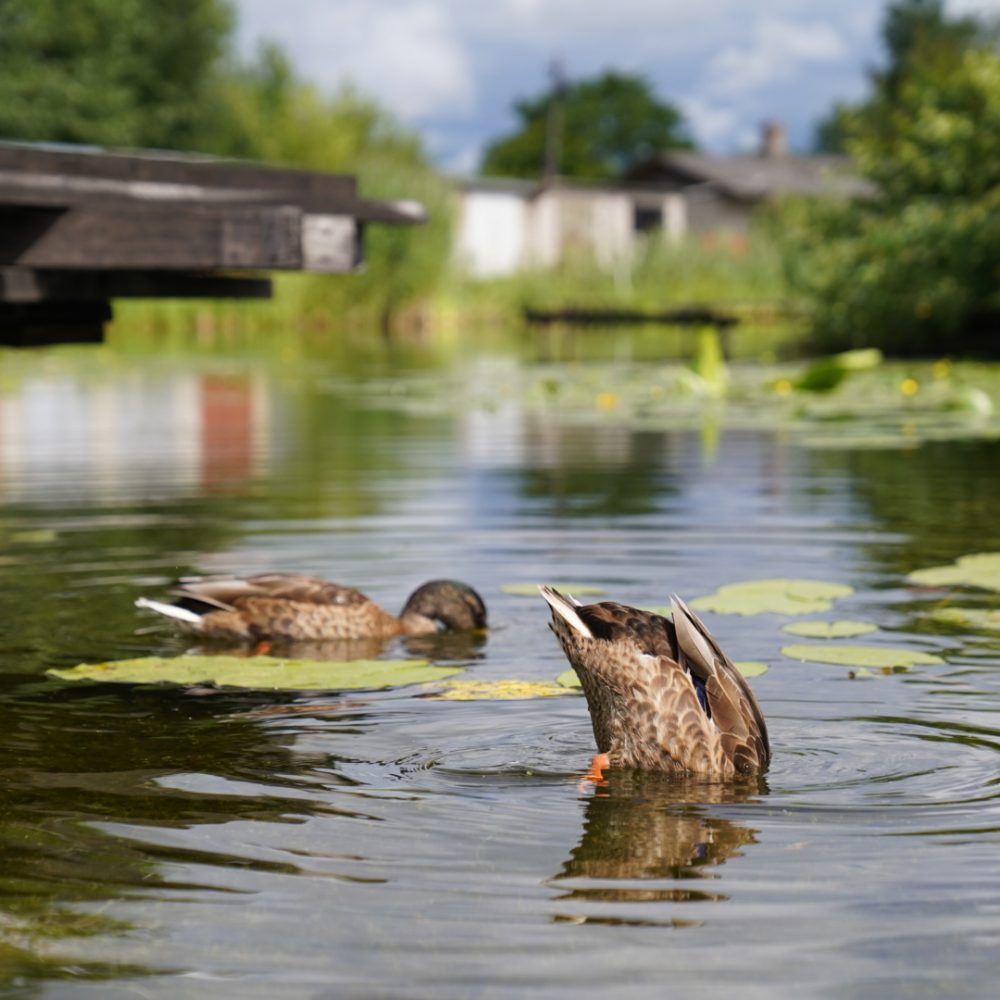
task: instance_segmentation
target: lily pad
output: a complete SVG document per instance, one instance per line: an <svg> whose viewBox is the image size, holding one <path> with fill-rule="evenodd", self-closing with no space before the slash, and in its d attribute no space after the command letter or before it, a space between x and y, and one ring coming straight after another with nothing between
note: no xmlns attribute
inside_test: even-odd
<svg viewBox="0 0 1000 1000"><path fill-rule="evenodd" d="M599 586L575 583L552 583L548 585L564 594L568 593L575 596L596 595L603 595L606 591ZM504 593L521 596L539 597L538 582L531 582L527 583L512 583L502 585L500 589Z"/></svg>
<svg viewBox="0 0 1000 1000"><path fill-rule="evenodd" d="M94 664L82 664L72 668L48 670L51 676L70 681L92 681L137 684L171 683L180 685L211 684L216 686L264 690L326 690L375 689L438 681L461 672L461 668L434 666L423 660L362 660L339 662L283 659L268 657L204 656L183 655L175 657L151 657Z"/></svg>
<svg viewBox="0 0 1000 1000"><path fill-rule="evenodd" d="M763 675L770 669L767 663L756 661L734 661L734 665L745 678L751 678Z"/></svg>
<svg viewBox="0 0 1000 1000"><path fill-rule="evenodd" d="M826 621L821 619L811 621L795 622L784 625L782 631L795 635L813 638L831 639L838 638L848 638L867 634L877 631L877 626L871 623L849 620Z"/></svg>
<svg viewBox="0 0 1000 1000"><path fill-rule="evenodd" d="M783 647L781 653L788 658L803 661L855 667L883 668L906 667L917 665L941 665L944 661L935 655L901 647L836 644L799 644Z"/></svg>
<svg viewBox="0 0 1000 1000"><path fill-rule="evenodd" d="M518 700L560 696L571 693L566 686L555 683L505 679L492 681L461 680L447 681L437 686L441 689L428 696L445 700Z"/></svg>
<svg viewBox="0 0 1000 1000"><path fill-rule="evenodd" d="M964 628L974 631L991 632L1000 633L1000 609L980 609L953 607L936 609L930 612L930 617L936 621L952 626Z"/></svg>
<svg viewBox="0 0 1000 1000"><path fill-rule="evenodd" d="M854 590L846 585L807 579L794 579L776 578L746 581L722 586L713 594L697 598L690 603L693 608L721 613L747 616L764 613L777 613L793 615L822 612L830 609L833 600L849 595Z"/></svg>
<svg viewBox="0 0 1000 1000"><path fill-rule="evenodd" d="M980 553L963 556L950 565L933 567L912 572L908 575L907 580L917 585L933 587L968 586L1000 592L1000 552Z"/></svg>
<svg viewBox="0 0 1000 1000"><path fill-rule="evenodd" d="M766 663L755 661L742 661L733 663L743 676L747 678L757 677L767 672L769 668ZM576 672L571 668L556 676L555 684L567 688L579 689L581 684Z"/></svg>

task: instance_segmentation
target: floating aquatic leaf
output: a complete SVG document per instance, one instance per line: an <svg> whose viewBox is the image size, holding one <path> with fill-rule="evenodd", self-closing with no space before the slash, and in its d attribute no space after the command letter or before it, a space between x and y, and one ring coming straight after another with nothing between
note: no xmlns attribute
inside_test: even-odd
<svg viewBox="0 0 1000 1000"><path fill-rule="evenodd" d="M935 655L905 648L875 645L819 644L800 644L783 647L781 651L784 656L796 660L854 667L888 668L918 665L939 665L945 661Z"/></svg>
<svg viewBox="0 0 1000 1000"><path fill-rule="evenodd" d="M980 609L953 607L935 609L930 612L930 617L936 621L949 625L968 629L973 631L994 632L1000 633L1000 610L994 609Z"/></svg>
<svg viewBox="0 0 1000 1000"><path fill-rule="evenodd" d="M934 587L967 586L996 591L1000 591L1000 552L972 554L960 557L955 563L949 565L933 567L912 572L906 577L908 581L917 585Z"/></svg>
<svg viewBox="0 0 1000 1000"><path fill-rule="evenodd" d="M57 539L57 532L51 529L39 528L41 529L28 529L12 532L9 537L12 542L24 544L47 544Z"/></svg>
<svg viewBox="0 0 1000 1000"><path fill-rule="evenodd" d="M714 594L701 597L691 602L692 607L724 614L751 615L764 613L799 614L822 612L830 609L832 601L852 593L852 588L846 585L806 579L782 579L753 580L721 586Z"/></svg>
<svg viewBox="0 0 1000 1000"><path fill-rule="evenodd" d="M767 672L769 668L766 663L755 661L741 661L733 663L744 677L749 678L760 676ZM581 685L579 678L573 669L568 669L556 677L556 684L566 688L580 689Z"/></svg>
<svg viewBox="0 0 1000 1000"><path fill-rule="evenodd" d="M463 680L446 681L436 686L440 689L428 696L435 698L447 700L517 700L559 696L569 694L567 686L557 683L503 679L505 680L485 681Z"/></svg>
<svg viewBox="0 0 1000 1000"><path fill-rule="evenodd" d="M672 607L665 605L660 605L656 606L641 606L637 609L659 615L662 617L672 618Z"/></svg>
<svg viewBox="0 0 1000 1000"><path fill-rule="evenodd" d="M745 678L751 678L760 676L767 672L769 668L768 664L757 661L734 661L734 665Z"/></svg>
<svg viewBox="0 0 1000 1000"><path fill-rule="evenodd" d="M823 620L812 620L814 621L795 622L784 625L782 631L792 634L806 637L830 639L855 637L877 631L877 626L867 622L848 620L827 621Z"/></svg>
<svg viewBox="0 0 1000 1000"><path fill-rule="evenodd" d="M880 365L883 360L883 353L878 348L862 348L845 351L833 356L834 360L842 367L850 371L862 371L871 369Z"/></svg>
<svg viewBox="0 0 1000 1000"><path fill-rule="evenodd" d="M553 583L547 584L564 594L581 595L603 595L605 592L603 588L594 585L575 583ZM514 583L502 585L500 589L505 593L520 596L539 597L538 582L529 583Z"/></svg>
<svg viewBox="0 0 1000 1000"><path fill-rule="evenodd" d="M339 662L286 659L267 657L207 656L182 655L175 657L151 657L94 664L83 664L67 669L51 669L48 673L63 680L78 681L83 680L139 684L168 683L183 685L204 684L262 690L327 690L374 689L437 681L461 673L461 668L433 666L422 660L362 660Z"/></svg>

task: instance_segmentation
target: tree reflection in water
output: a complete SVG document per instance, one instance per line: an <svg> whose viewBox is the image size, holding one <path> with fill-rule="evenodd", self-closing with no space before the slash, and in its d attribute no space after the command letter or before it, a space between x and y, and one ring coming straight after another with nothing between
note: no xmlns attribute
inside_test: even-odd
<svg viewBox="0 0 1000 1000"><path fill-rule="evenodd" d="M691 780L679 781L673 776L616 769L596 788L587 803L582 837L552 882L567 890L555 898L560 904L573 903L580 907L575 913L560 909L553 918L558 922L656 926L696 926L700 921L664 914L651 916L644 906L641 914L627 904L671 904L726 900L724 892L695 883L718 878L714 868L743 853L741 848L756 842L757 830L713 813L707 806L743 803L768 792L763 778L723 784ZM603 904L626 904L611 912Z"/></svg>

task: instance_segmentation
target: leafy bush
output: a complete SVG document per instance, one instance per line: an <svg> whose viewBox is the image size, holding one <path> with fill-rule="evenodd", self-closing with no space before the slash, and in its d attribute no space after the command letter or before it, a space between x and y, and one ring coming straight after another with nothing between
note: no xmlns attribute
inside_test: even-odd
<svg viewBox="0 0 1000 1000"><path fill-rule="evenodd" d="M809 303L816 339L825 350L873 344L897 354L944 353L967 350L995 353L1000 346L996 333L1000 320L1000 58L990 46L972 46L948 60L910 58L906 71L864 107L842 115L848 147L863 174L873 181L877 193L867 201L844 203L787 203L782 210L787 269L791 284Z"/></svg>

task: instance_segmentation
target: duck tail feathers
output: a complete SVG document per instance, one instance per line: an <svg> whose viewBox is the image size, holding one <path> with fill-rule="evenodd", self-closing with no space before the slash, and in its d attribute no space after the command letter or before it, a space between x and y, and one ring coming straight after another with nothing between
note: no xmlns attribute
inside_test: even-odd
<svg viewBox="0 0 1000 1000"><path fill-rule="evenodd" d="M565 596L553 588L545 585L539 585L539 591L554 613L560 617L567 625L584 638L593 638L593 633L580 617L576 609L582 606L571 597Z"/></svg>
<svg viewBox="0 0 1000 1000"><path fill-rule="evenodd" d="M199 624L202 616L186 608L174 604L170 604L149 599L141 596L135 602L136 607L144 608L188 624Z"/></svg>

